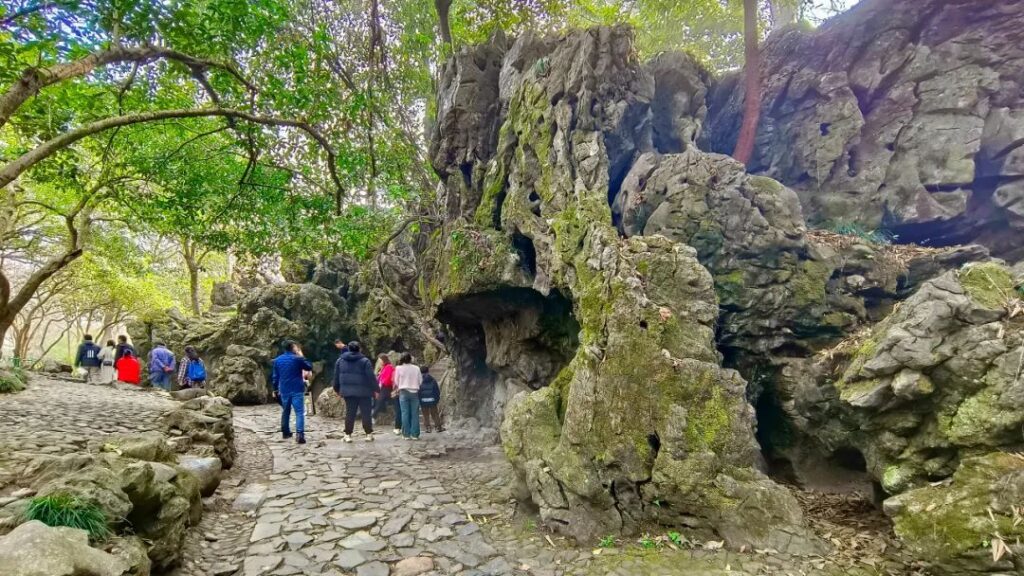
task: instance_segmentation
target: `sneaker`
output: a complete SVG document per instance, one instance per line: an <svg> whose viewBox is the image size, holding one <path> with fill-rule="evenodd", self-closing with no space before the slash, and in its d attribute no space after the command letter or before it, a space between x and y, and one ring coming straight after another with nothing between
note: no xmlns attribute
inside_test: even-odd
<svg viewBox="0 0 1024 576"><path fill-rule="evenodd" d="M411 437L410 440L417 441L421 439L418 437Z"/></svg>
<svg viewBox="0 0 1024 576"><path fill-rule="evenodd" d="M367 434L364 440L367 442L372 442L374 441L374 437L372 433L368 434Z"/></svg>
<svg viewBox="0 0 1024 576"><path fill-rule="evenodd" d="M393 431L395 435L401 435L402 432L400 428L395 428Z"/></svg>
<svg viewBox="0 0 1024 576"><path fill-rule="evenodd" d="M405 436L403 436L402 439L407 441L412 439L410 438L412 437Z"/></svg>
<svg viewBox="0 0 1024 576"><path fill-rule="evenodd" d="M347 443L351 443L352 441L351 435L347 434L346 433L343 437L343 441Z"/></svg>
<svg viewBox="0 0 1024 576"><path fill-rule="evenodd" d="M292 438L293 434L290 432L283 432L282 434L282 438L284 439L288 439Z"/></svg>
<svg viewBox="0 0 1024 576"><path fill-rule="evenodd" d="M305 444L306 440L303 433L298 433L296 439L296 443L299 444Z"/></svg>

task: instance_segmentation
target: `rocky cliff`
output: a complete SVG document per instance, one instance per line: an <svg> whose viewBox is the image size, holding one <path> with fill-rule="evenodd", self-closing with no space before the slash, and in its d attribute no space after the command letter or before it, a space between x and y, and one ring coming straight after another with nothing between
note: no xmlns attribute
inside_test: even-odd
<svg viewBox="0 0 1024 576"><path fill-rule="evenodd" d="M772 177L796 190L811 222L857 224L869 230L881 227L904 242L947 245L981 241L998 254L1017 259L1024 255L1019 236L1024 226L1024 49L1020 40L1024 14L1017 0L934 0L908 1L866 0L812 32L794 26L773 32L762 49L762 107L751 171ZM736 74L717 82L709 98L709 127L702 142L707 149L730 153L738 133L745 89Z"/></svg>

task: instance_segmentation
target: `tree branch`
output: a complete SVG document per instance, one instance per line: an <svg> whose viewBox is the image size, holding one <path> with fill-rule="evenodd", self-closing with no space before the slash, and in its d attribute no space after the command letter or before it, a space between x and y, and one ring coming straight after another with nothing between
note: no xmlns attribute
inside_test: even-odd
<svg viewBox="0 0 1024 576"><path fill-rule="evenodd" d="M186 109L162 110L108 118L91 123L60 135L40 145L0 168L0 189L4 188L29 168L59 151L82 139L97 133L120 126L151 122L174 118L219 117L234 118L262 125L295 128L303 131L319 144L327 155L328 170L335 187L336 212L340 214L344 188L337 172L337 157L327 138L307 122L259 115L239 110L218 108Z"/></svg>
<svg viewBox="0 0 1024 576"><path fill-rule="evenodd" d="M116 46L90 54L78 60L42 68L29 68L23 71L21 78L9 87L0 97L0 128L4 125L14 113L25 101L39 93L45 87L73 78L85 75L95 69L109 64L125 62L147 63L159 59L165 59L179 62L193 70L211 68L221 69L233 76L251 92L257 90L233 65L195 57L178 51L149 45L136 47L126 47Z"/></svg>
<svg viewBox="0 0 1024 576"><path fill-rule="evenodd" d="M0 27L6 28L11 25L17 20L34 13L44 11L57 6L58 2L45 2L43 3L26 7L0 20Z"/></svg>

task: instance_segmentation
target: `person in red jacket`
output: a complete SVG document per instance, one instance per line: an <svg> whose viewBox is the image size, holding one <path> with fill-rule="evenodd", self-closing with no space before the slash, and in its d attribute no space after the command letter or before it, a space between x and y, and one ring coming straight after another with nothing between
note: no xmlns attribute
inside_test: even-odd
<svg viewBox="0 0 1024 576"><path fill-rule="evenodd" d="M395 412L395 430L400 430L401 426L400 421L400 410L398 406L397 398L392 398L393 387L394 383L394 372L395 368L387 354L379 354L378 359L380 369L378 373L378 382L380 390L376 399L373 415L374 419L386 406L391 405Z"/></svg>
<svg viewBox="0 0 1024 576"><path fill-rule="evenodd" d="M124 353L115 363L115 368L117 372L117 377L119 381L136 385L140 385L140 378L141 366L138 360L135 356L132 350L128 349Z"/></svg>

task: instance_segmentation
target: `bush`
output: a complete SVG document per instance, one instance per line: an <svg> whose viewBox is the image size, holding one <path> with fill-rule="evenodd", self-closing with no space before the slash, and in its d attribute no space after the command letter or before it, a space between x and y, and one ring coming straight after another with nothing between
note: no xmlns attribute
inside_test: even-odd
<svg viewBox="0 0 1024 576"><path fill-rule="evenodd" d="M75 496L67 493L56 493L51 495L33 498L30 503L25 516L29 520L37 520L49 526L55 527L62 526L85 530L93 541L101 541L112 535L105 514L99 506L91 502L82 500Z"/></svg>
<svg viewBox="0 0 1024 576"><path fill-rule="evenodd" d="M25 372L19 368L12 368L0 370L0 393L12 393L24 390L27 379Z"/></svg>

